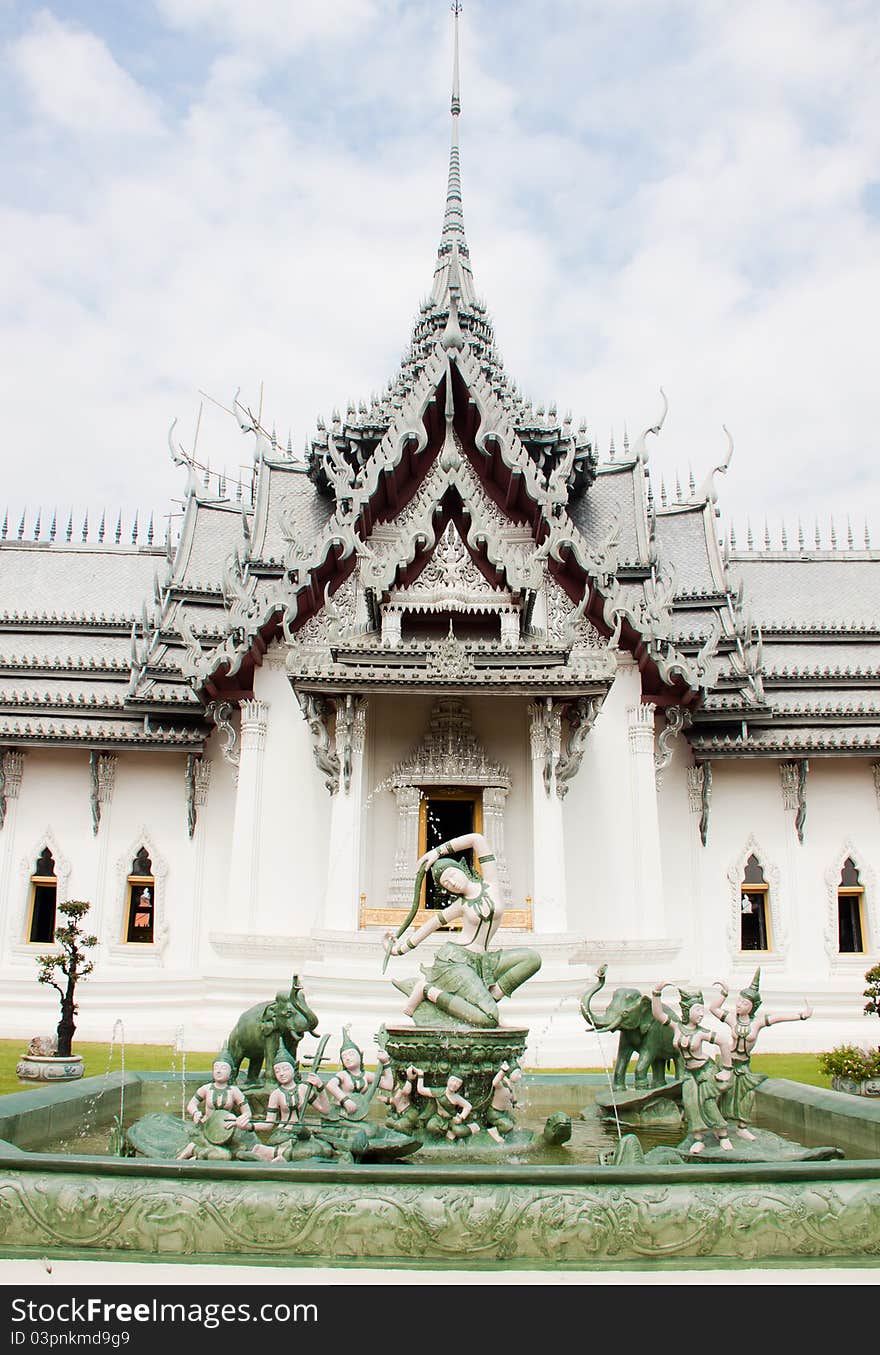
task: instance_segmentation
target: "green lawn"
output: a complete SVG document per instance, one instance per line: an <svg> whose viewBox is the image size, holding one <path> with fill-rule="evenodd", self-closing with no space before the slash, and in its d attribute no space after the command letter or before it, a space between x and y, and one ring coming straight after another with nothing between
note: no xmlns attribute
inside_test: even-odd
<svg viewBox="0 0 880 1355"><path fill-rule="evenodd" d="M757 1072L825 1088L830 1088L830 1078L819 1072L817 1054L758 1054L752 1060L753 1069ZM173 1064L179 1072L181 1055L175 1055L169 1045L127 1045L125 1055L127 1068L149 1071L170 1071ZM74 1051L84 1056L86 1076L103 1075L108 1069L117 1070L121 1067L120 1049L116 1047L109 1062L110 1048L109 1044L91 1044L75 1041ZM25 1046L25 1041L0 1040L0 1096L23 1088L16 1076L15 1065ZM188 1070L209 1069L216 1051L187 1051L186 1058ZM602 1069L578 1069L566 1071L598 1071Z"/></svg>

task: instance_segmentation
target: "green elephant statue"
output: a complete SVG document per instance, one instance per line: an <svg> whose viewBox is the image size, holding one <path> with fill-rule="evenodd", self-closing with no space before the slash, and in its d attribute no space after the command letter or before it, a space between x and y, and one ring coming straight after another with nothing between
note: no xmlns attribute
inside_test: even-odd
<svg viewBox="0 0 880 1355"><path fill-rule="evenodd" d="M681 1077L682 1061L679 1052L673 1047L674 1026L660 1024L652 1014L651 996L642 994L639 989L619 987L615 990L603 1015L599 1017L592 1012L591 1001L605 984L606 968L603 964L597 972L596 981L580 1000L581 1012L588 1027L600 1033L616 1031L620 1034L612 1082L615 1089L622 1090L626 1088L626 1074L633 1054L637 1055L635 1086L639 1091L666 1086L666 1066L671 1060L675 1066L675 1077Z"/></svg>
<svg viewBox="0 0 880 1355"><path fill-rule="evenodd" d="M279 1056L288 1058L294 1066L298 1066L297 1053L299 1044L305 1034L317 1031L318 1017L308 1005L298 976L294 974L289 993L279 991L273 1001L259 1003L241 1014L226 1041L225 1052L232 1066L232 1081L236 1082L243 1060L248 1059L247 1085L258 1085L264 1064L269 1074Z"/></svg>

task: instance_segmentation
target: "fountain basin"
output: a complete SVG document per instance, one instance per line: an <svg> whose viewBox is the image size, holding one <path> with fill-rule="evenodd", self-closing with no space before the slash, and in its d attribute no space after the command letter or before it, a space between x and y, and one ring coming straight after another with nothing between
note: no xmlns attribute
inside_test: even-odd
<svg viewBox="0 0 880 1355"><path fill-rule="evenodd" d="M603 1167L590 1165L451 1161L346 1167L266 1166L260 1163L164 1162L31 1151L52 1123L59 1130L82 1121L85 1092L107 1125L119 1110L119 1078L31 1090L0 1099L0 1232L5 1255L140 1259L163 1254L185 1260L271 1261L276 1264L494 1268L597 1268L626 1265L816 1261L864 1264L880 1257L880 1106L857 1102L870 1113L863 1125L847 1110L842 1117L873 1157L860 1160L772 1164ZM759 1095L831 1142L830 1121L855 1097L769 1080ZM551 1105L563 1088L599 1079L544 1076L526 1080L538 1101ZM125 1077L126 1108L135 1113L151 1078L132 1072ZM170 1088L169 1104L180 1103L179 1088Z"/></svg>

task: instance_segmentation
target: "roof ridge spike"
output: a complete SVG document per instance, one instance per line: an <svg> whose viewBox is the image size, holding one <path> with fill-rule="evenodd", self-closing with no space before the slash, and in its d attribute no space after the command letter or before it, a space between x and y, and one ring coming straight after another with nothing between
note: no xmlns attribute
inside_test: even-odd
<svg viewBox="0 0 880 1355"><path fill-rule="evenodd" d="M747 547L749 551L754 551L754 538L750 518L747 518Z"/></svg>
<svg viewBox="0 0 880 1355"><path fill-rule="evenodd" d="M833 513L830 517L830 534L831 550L837 550L837 536L835 523Z"/></svg>
<svg viewBox="0 0 880 1355"><path fill-rule="evenodd" d="M17 538L19 541L23 540L25 527L26 515L26 507L22 513L18 529Z"/></svg>
<svg viewBox="0 0 880 1355"><path fill-rule="evenodd" d="M797 536L799 549L802 553L805 548L805 538L802 521L799 515L798 520L798 529Z"/></svg>
<svg viewBox="0 0 880 1355"><path fill-rule="evenodd" d="M814 537L815 543L815 547L817 550L821 550L821 536L818 515L815 520L815 533Z"/></svg>
<svg viewBox="0 0 880 1355"><path fill-rule="evenodd" d="M122 528L122 511L120 507L118 513L114 536L115 542L118 546L121 540Z"/></svg>
<svg viewBox="0 0 880 1355"><path fill-rule="evenodd" d="M847 547L851 552L854 548L854 538L851 520L851 518L848 513L846 518L847 530Z"/></svg>
<svg viewBox="0 0 880 1355"><path fill-rule="evenodd" d="M106 521L106 510L102 509L101 517L98 528L98 541L101 545L104 541Z"/></svg>
<svg viewBox="0 0 880 1355"><path fill-rule="evenodd" d="M768 519L765 515L764 532L764 547L765 551L769 551L771 548L771 539Z"/></svg>
<svg viewBox="0 0 880 1355"><path fill-rule="evenodd" d="M866 516L864 524L864 545L866 550L871 550L871 541L868 521Z"/></svg>
<svg viewBox="0 0 880 1355"><path fill-rule="evenodd" d="M131 544L137 544L138 534L138 511L136 508L132 525Z"/></svg>
<svg viewBox="0 0 880 1355"><path fill-rule="evenodd" d="M6 541L8 534L8 507L4 513L2 525L0 528L0 540Z"/></svg>
<svg viewBox="0 0 880 1355"><path fill-rule="evenodd" d="M467 307L473 304L475 297L463 220L459 138L459 119L461 111L459 51L459 16L462 8L458 0L452 3L453 23L453 61L451 103L451 134L446 196L442 232L436 261L432 302L443 309L448 303L450 283L450 264L454 251L458 256L460 302Z"/></svg>
<svg viewBox="0 0 880 1355"><path fill-rule="evenodd" d="M33 532L33 540L38 541L40 536L41 526L41 507L38 507Z"/></svg>
<svg viewBox="0 0 880 1355"><path fill-rule="evenodd" d="M68 543L72 541L73 523L72 508L69 512L68 519L66 527L65 538Z"/></svg>
<svg viewBox="0 0 880 1355"><path fill-rule="evenodd" d="M788 551L788 541L786 524L784 518L781 520L781 547L783 551Z"/></svg>

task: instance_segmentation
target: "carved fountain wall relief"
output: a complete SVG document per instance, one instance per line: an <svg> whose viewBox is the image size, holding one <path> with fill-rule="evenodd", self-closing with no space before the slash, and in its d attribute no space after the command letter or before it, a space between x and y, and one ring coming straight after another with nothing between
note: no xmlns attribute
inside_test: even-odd
<svg viewBox="0 0 880 1355"><path fill-rule="evenodd" d="M424 849L426 807L435 799L473 800L473 828L486 834L497 860L505 901L509 906L511 891L505 844L505 811L512 780L506 767L493 761L473 730L470 706L459 696L445 696L434 702L424 736L408 757L394 768L389 784L397 805L395 858L385 906L362 908L361 926L391 925L399 921L411 905L414 864ZM505 926L531 928L531 917L526 909L505 911Z"/></svg>

